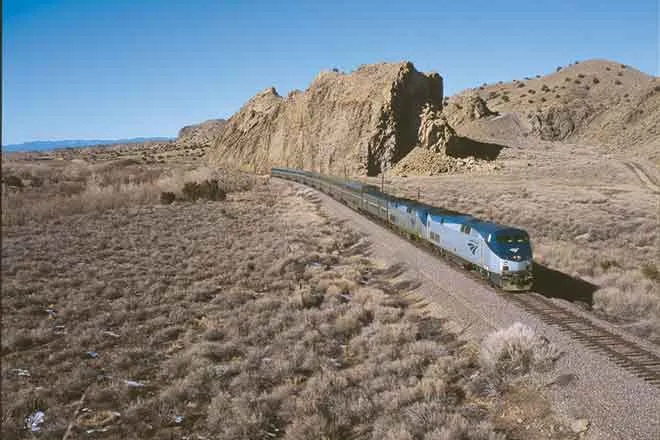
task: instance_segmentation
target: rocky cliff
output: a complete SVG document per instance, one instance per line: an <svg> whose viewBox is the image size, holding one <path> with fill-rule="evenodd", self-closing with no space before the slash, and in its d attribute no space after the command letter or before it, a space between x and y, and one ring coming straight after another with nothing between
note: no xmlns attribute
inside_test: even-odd
<svg viewBox="0 0 660 440"><path fill-rule="evenodd" d="M185 146L200 146L205 147L211 145L214 139L220 136L227 122L225 119L211 119L198 124L191 125L183 127L179 132L176 141L177 144Z"/></svg>
<svg viewBox="0 0 660 440"><path fill-rule="evenodd" d="M286 166L319 171L329 174L378 174L383 168L388 169L412 150L418 142L422 110L426 107L439 111L442 107L443 95L443 79L436 73L425 74L417 71L411 62L364 65L348 75L337 71L322 72L304 92L296 91L283 98L272 88L266 89L249 100L228 122L212 142L210 159L217 164L227 164L264 173L273 166Z"/></svg>

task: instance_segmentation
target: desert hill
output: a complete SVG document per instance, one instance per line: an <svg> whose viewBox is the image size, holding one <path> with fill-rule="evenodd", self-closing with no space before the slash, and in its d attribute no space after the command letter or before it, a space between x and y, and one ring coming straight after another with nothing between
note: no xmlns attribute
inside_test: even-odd
<svg viewBox="0 0 660 440"><path fill-rule="evenodd" d="M271 166L286 166L316 170L337 175L376 175L383 169L392 170L397 174L431 174L498 168L487 162L493 160L504 146L536 145L539 141L564 144L603 153L634 153L635 157L660 160L660 80L628 66L607 60L588 60L557 69L551 74L480 86L443 99L443 80L437 73L419 73L410 62L364 65L348 74L336 70L321 72L305 91L294 91L283 97L273 88L267 88L253 97L227 121L213 120L182 128L176 144L208 147L211 162L265 173Z"/></svg>
<svg viewBox="0 0 660 440"><path fill-rule="evenodd" d="M274 166L287 166L319 170L325 173L340 174L377 174L383 166L389 167L405 156L417 143L422 111L426 106L441 109L443 97L443 80L437 73L425 74L417 71L411 62L365 65L348 74L333 70L320 73L305 91L293 91L286 97L280 96L274 88L268 88L252 98L232 117L214 140L209 157L215 164L228 164L263 172Z"/></svg>
<svg viewBox="0 0 660 440"><path fill-rule="evenodd" d="M660 137L660 80L626 65L605 60L589 60L570 65L545 76L538 75L506 83L484 84L477 88L467 90L446 99L444 112L449 122L459 134L481 138L513 140L522 136L530 136L549 141L564 141L596 146L608 151L619 151L633 148L650 154L657 148Z"/></svg>

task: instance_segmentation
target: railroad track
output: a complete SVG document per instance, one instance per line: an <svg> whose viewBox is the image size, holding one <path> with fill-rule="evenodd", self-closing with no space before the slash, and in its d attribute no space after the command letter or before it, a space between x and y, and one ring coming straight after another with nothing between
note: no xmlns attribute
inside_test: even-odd
<svg viewBox="0 0 660 440"><path fill-rule="evenodd" d="M618 366L660 388L660 356L614 333L590 320L567 309L536 293L508 295L500 294L512 302L536 316L545 323L556 327L560 330L589 348L606 356Z"/></svg>
<svg viewBox="0 0 660 440"><path fill-rule="evenodd" d="M555 303L548 298L538 293L516 293L504 292L494 288L498 295L511 302L535 316L545 323L553 326L588 348L605 356L621 368L660 388L660 356L653 352L613 332L591 320ZM461 266L458 262L446 254L442 255L438 253L437 249L426 242L411 238L408 234L393 227L379 218L354 209L343 201L337 200L378 225L385 227L401 236L419 249L445 262ZM474 280L487 284L485 280L474 271L463 271Z"/></svg>

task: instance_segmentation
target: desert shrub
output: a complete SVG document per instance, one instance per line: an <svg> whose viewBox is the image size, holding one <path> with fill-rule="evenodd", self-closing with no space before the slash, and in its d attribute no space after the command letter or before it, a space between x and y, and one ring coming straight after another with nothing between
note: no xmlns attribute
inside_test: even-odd
<svg viewBox="0 0 660 440"><path fill-rule="evenodd" d="M547 85L543 84L541 88L541 91L546 92L550 91L550 89Z"/></svg>
<svg viewBox="0 0 660 440"><path fill-rule="evenodd" d="M601 260L600 263L601 268L605 271L613 267L620 267L619 263L615 260L607 259L603 260Z"/></svg>
<svg viewBox="0 0 660 440"><path fill-rule="evenodd" d="M641 266L641 271L644 276L649 279L655 282L660 282L660 272L658 268L655 264L650 263L646 263Z"/></svg>
<svg viewBox="0 0 660 440"><path fill-rule="evenodd" d="M623 64L621 64L621 68L624 69L628 68L627 67L627 65Z"/></svg>
<svg viewBox="0 0 660 440"><path fill-rule="evenodd" d="M555 97L556 98L558 99L562 96L560 94L556 94Z"/></svg>
<svg viewBox="0 0 660 440"><path fill-rule="evenodd" d="M581 81L579 79L575 79L574 82L576 84L581 84Z"/></svg>
<svg viewBox="0 0 660 440"><path fill-rule="evenodd" d="M5 184L11 187L14 187L21 188L24 186L22 180L17 176L13 175L9 175L3 178Z"/></svg>
<svg viewBox="0 0 660 440"><path fill-rule="evenodd" d="M610 67L606 67L606 70L609 71L612 69Z"/></svg>
<svg viewBox="0 0 660 440"><path fill-rule="evenodd" d="M534 102L534 100L533 99L529 99L528 102L528 103L533 104Z"/></svg>
<svg viewBox="0 0 660 440"><path fill-rule="evenodd" d="M594 77L592 81L593 81L594 84L599 84L600 82L600 80L596 77Z"/></svg>
<svg viewBox="0 0 660 440"><path fill-rule="evenodd" d="M566 82L570 82L571 80L571 78L569 77L567 77L563 80Z"/></svg>
<svg viewBox="0 0 660 440"><path fill-rule="evenodd" d="M489 99L494 99L498 97L500 95L497 92L493 91L492 90L489 94Z"/></svg>
<svg viewBox="0 0 660 440"><path fill-rule="evenodd" d="M552 366L560 354L557 348L545 338L537 335L532 329L518 322L508 328L491 333L482 341L479 361L486 371L500 378L521 376L534 371L542 371Z"/></svg>
<svg viewBox="0 0 660 440"><path fill-rule="evenodd" d="M510 101L510 97L507 95L502 95L502 98L501 98L503 102L508 102Z"/></svg>
<svg viewBox="0 0 660 440"><path fill-rule="evenodd" d="M185 200L194 201L200 199L204 199L214 201L224 200L226 197L226 193L224 189L220 188L217 179L207 179L200 183L194 182L186 182L182 189L182 193Z"/></svg>
<svg viewBox="0 0 660 440"><path fill-rule="evenodd" d="M529 89L528 91L530 94L534 94L537 92L533 89Z"/></svg>
<svg viewBox="0 0 660 440"><path fill-rule="evenodd" d="M581 73L577 75L579 78L585 78L585 75Z"/></svg>
<svg viewBox="0 0 660 440"><path fill-rule="evenodd" d="M654 85L654 91L656 92L660 92L660 85L656 85L655 87Z"/></svg>
<svg viewBox="0 0 660 440"><path fill-rule="evenodd" d="M162 204L170 204L174 202L176 198L174 192L164 191L165 192L161 192L160 200Z"/></svg>
<svg viewBox="0 0 660 440"><path fill-rule="evenodd" d="M521 88L525 87L525 83L521 82L517 84L518 89L519 88Z"/></svg>
<svg viewBox="0 0 660 440"><path fill-rule="evenodd" d="M623 72L619 72L618 71L617 76L622 77L623 76Z"/></svg>
<svg viewBox="0 0 660 440"><path fill-rule="evenodd" d="M548 100L544 97L541 97L540 100L541 102L545 102Z"/></svg>
<svg viewBox="0 0 660 440"><path fill-rule="evenodd" d="M623 83L618 79L613 82L617 85L621 85Z"/></svg>

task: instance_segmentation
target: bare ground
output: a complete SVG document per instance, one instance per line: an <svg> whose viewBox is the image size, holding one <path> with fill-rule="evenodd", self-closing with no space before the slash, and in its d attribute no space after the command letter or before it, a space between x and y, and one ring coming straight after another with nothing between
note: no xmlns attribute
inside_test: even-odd
<svg viewBox="0 0 660 440"><path fill-rule="evenodd" d="M24 419L38 410L45 412L39 438L159 438L163 437L202 438L471 438L524 438L538 426L553 426L552 438L575 438L554 417L548 402L527 381L491 381L475 347L448 331L443 320L417 307L419 298L409 293L415 280L401 278L402 268L368 258L369 243L346 227L323 216L303 194L258 182L251 189L230 193L227 201L160 205L148 199L121 198L113 205L97 204L87 210L57 209L2 226L2 437L7 439L28 437ZM75 195L61 200L81 204Z"/></svg>

